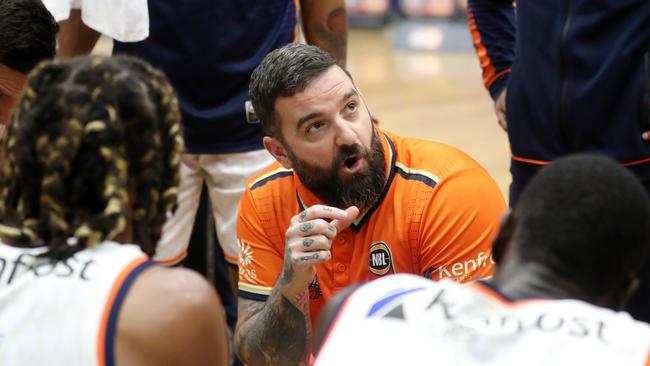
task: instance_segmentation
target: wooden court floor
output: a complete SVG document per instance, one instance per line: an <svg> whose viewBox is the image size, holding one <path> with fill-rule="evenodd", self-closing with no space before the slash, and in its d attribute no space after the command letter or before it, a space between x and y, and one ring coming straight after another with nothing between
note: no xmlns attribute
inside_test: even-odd
<svg viewBox="0 0 650 366"><path fill-rule="evenodd" d="M392 49L392 27L381 30L350 30L348 48L348 67L370 106L379 118L382 127L402 135L434 140L452 145L466 152L483 165L496 180L506 199L508 186L510 182L509 167L509 149L506 133L498 127L491 100L481 81L481 71L473 53L416 52ZM96 53L109 54L112 46L109 40L102 38L95 49Z"/></svg>
<svg viewBox="0 0 650 366"><path fill-rule="evenodd" d="M506 198L510 181L509 166L509 147L506 133L497 125L492 102L481 81L481 71L474 53L442 53L393 50L391 28L383 30L352 30L349 35L348 52L348 67L367 102L379 119L382 127L403 135L434 140L452 145L466 152L483 165L495 179Z"/></svg>

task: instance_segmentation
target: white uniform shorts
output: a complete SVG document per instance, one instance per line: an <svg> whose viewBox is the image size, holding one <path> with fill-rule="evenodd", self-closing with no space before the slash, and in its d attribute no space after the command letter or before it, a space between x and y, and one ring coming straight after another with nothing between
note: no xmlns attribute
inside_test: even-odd
<svg viewBox="0 0 650 366"><path fill-rule="evenodd" d="M96 31L116 40L123 42L135 42L143 40L147 38L149 34L149 18L148 13L147 0L43 0L44 4L56 20L58 22L69 19L71 9L80 9L83 23Z"/></svg>
<svg viewBox="0 0 650 366"><path fill-rule="evenodd" d="M163 228L163 232L155 253L154 260L167 265L173 265L185 258L198 207L203 181L205 180L208 189L218 240L223 250L226 260L233 265L237 265L239 250L237 243L236 227L239 203L245 189L246 181L252 176L260 172L273 162L274 158L265 149L250 152L208 155L184 154L181 161L180 173L181 175L178 198L178 207L174 215L168 219Z"/></svg>

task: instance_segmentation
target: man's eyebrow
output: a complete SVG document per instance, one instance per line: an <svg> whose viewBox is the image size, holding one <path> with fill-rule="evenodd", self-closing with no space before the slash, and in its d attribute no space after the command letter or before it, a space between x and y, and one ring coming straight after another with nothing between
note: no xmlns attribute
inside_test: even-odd
<svg viewBox="0 0 650 366"><path fill-rule="evenodd" d="M341 99L343 101L345 101L350 98L358 95L358 90L357 92L356 88L352 88L351 90L344 95Z"/></svg>
<svg viewBox="0 0 650 366"><path fill-rule="evenodd" d="M296 128L298 130L300 129L302 125L308 121L314 118L321 116L321 112L314 112L300 118L297 123ZM351 90L344 95L341 99L341 101L345 101L354 96L358 96L358 90L357 92L356 88L352 88Z"/></svg>
<svg viewBox="0 0 650 366"><path fill-rule="evenodd" d="M317 117L321 116L321 113L319 112L314 112L302 117L299 119L297 124L296 129L299 130L303 124L312 119Z"/></svg>

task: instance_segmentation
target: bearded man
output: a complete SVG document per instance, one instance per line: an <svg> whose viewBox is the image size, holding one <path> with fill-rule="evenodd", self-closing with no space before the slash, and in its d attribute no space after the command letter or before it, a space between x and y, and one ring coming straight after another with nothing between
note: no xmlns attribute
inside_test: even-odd
<svg viewBox="0 0 650 366"><path fill-rule="evenodd" d="M434 142L402 137L380 129L374 124L360 93L348 72L336 64L335 59L315 46L291 44L268 54L252 75L250 89L253 106L265 129L264 146L278 162L249 181L240 205L238 224L239 258L239 318L235 336L235 349L241 359L249 365L292 365L305 363L309 359L311 327L323 304L340 289L399 272L416 274L436 280L444 278L465 282L489 276L492 272L491 245L506 205L495 182L477 162L455 148Z"/></svg>

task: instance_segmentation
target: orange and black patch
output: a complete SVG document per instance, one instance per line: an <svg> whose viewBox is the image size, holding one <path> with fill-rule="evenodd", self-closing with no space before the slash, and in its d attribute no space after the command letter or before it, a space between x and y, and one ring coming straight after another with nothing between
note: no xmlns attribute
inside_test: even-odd
<svg viewBox="0 0 650 366"><path fill-rule="evenodd" d="M392 254L390 249L385 242L377 242L372 244L370 248L369 263L369 268L372 273L378 276L383 276L389 273L395 273L392 258Z"/></svg>

